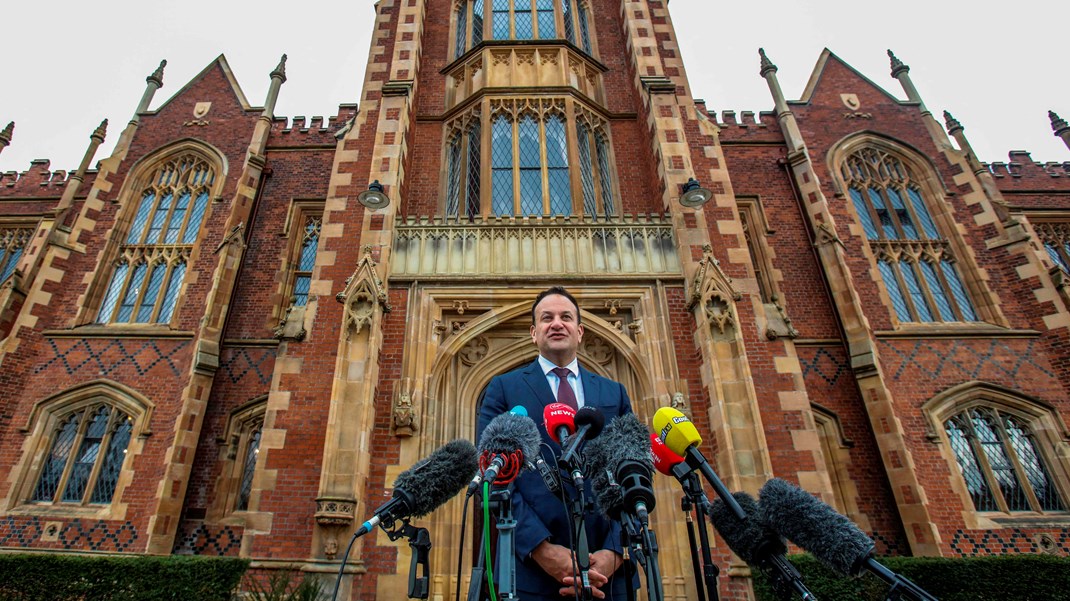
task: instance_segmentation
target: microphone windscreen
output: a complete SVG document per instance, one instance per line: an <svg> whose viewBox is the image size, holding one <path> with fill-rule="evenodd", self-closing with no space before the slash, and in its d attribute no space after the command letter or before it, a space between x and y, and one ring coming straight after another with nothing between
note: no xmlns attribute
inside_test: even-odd
<svg viewBox="0 0 1070 601"><path fill-rule="evenodd" d="M589 426L583 438L589 440L594 439L600 435L605 425L605 417L601 410L595 407L585 406L576 411L574 422L577 431L580 427Z"/></svg>
<svg viewBox="0 0 1070 601"><path fill-rule="evenodd" d="M616 486L617 468L626 464L631 466L640 465L652 472L652 467L649 431L632 412L612 419L601 436L587 443L584 452L588 478L591 482L598 506L601 512L612 517L620 514L624 501L620 486Z"/></svg>
<svg viewBox="0 0 1070 601"><path fill-rule="evenodd" d="M689 447L701 444L702 438L689 418L677 409L670 407L663 407L656 412L653 419L653 424L655 432L668 447L675 453L682 456L686 454Z"/></svg>
<svg viewBox="0 0 1070 601"><path fill-rule="evenodd" d="M523 454L524 460L533 460L538 455L541 438L534 422L528 417L509 412L498 415L484 429L479 445L479 453L490 455L510 454L518 450Z"/></svg>
<svg viewBox="0 0 1070 601"><path fill-rule="evenodd" d="M457 439L449 442L435 450L427 457L419 461L409 469L399 474L394 483L395 493L398 488L408 493L412 502L408 514L412 517L420 517L429 513L464 489L479 469L476 450L472 443L463 439Z"/></svg>
<svg viewBox="0 0 1070 601"><path fill-rule="evenodd" d="M650 439L653 465L661 473L667 475L672 475L672 469L676 464L684 462L684 458L678 455L669 449L655 433L650 433Z"/></svg>
<svg viewBox="0 0 1070 601"><path fill-rule="evenodd" d="M859 574L874 549L874 543L850 520L807 492L781 479L773 479L765 483L761 489L759 510L763 521L789 540L810 553L829 567L843 575L854 576Z"/></svg>
<svg viewBox="0 0 1070 601"><path fill-rule="evenodd" d="M713 502L710 516L715 528L735 554L749 564L756 565L769 556L786 553L786 546L778 534L761 520L757 501L746 492L737 492L732 494L747 516L747 520L740 520L732 510L719 498Z"/></svg>
<svg viewBox="0 0 1070 601"><path fill-rule="evenodd" d="M547 431L552 440L560 444L563 444L558 435L560 427L565 427L570 435L575 431L575 421L576 411L568 405L561 403L552 403L545 406L544 411L544 423Z"/></svg>

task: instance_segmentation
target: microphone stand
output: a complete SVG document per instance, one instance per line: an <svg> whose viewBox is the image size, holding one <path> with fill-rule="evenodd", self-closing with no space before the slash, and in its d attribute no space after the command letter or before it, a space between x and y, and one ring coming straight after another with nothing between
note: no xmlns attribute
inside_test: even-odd
<svg viewBox="0 0 1070 601"><path fill-rule="evenodd" d="M696 566L696 580L699 584L700 600L702 592L702 582L712 601L718 601L718 593L717 580L719 573L719 568L713 563L707 527L709 510L709 504L696 474L692 472L686 479L681 481L686 496L681 501L682 506L686 501L689 507L692 503L696 510L701 547L702 563L701 582L699 582L699 573L697 569L697 561L693 541L692 546L693 559Z"/></svg>
<svg viewBox="0 0 1070 601"><path fill-rule="evenodd" d="M658 560L658 549L655 532L642 525L637 517L630 512L622 512L621 517L623 545L625 549L630 548L634 557L643 569L647 583L647 591L648 601L663 601L664 597Z"/></svg>
<svg viewBox="0 0 1070 601"><path fill-rule="evenodd" d="M404 536L408 539L412 554L409 574L408 597L414 599L429 599L429 552L432 546L427 528L416 528L403 519L403 525L395 530L386 530L389 540L395 541Z"/></svg>
<svg viewBox="0 0 1070 601"><path fill-rule="evenodd" d="M870 556L865 559L865 567L886 582L892 585L885 597L886 601L897 601L904 598L913 601L938 601L936 598L905 577L889 569Z"/></svg>
<svg viewBox="0 0 1070 601"><path fill-rule="evenodd" d="M695 528L691 513L692 509L692 504L689 498L685 495L681 500L681 509L684 513L693 570L695 576L696 586L699 601L706 601L705 587L703 583L703 573L701 569L700 560L696 539Z"/></svg>
<svg viewBox="0 0 1070 601"><path fill-rule="evenodd" d="M513 514L511 499L511 486L492 485L490 489L489 508L495 513L498 536L497 559L498 600L518 601L516 582L515 532L517 522ZM468 601L474 601L479 598L486 563L485 546L481 543L478 565L473 567L468 597ZM484 542L489 533L484 531Z"/></svg>
<svg viewBox="0 0 1070 601"><path fill-rule="evenodd" d="M577 495L569 495L568 508L572 517L572 524L579 524L576 540L575 559L578 567L581 587L580 596L583 601L591 601L594 597L589 577L590 561L590 554L584 522L584 510L586 506L585 491L581 469L577 462L577 457L573 455L572 460L566 461L563 457L558 459L559 467L569 473L577 491Z"/></svg>

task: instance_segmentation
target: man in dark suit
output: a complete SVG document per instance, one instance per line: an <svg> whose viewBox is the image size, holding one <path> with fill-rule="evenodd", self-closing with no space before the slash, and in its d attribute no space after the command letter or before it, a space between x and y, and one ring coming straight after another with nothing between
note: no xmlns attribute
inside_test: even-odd
<svg viewBox="0 0 1070 601"><path fill-rule="evenodd" d="M533 303L531 336L540 356L531 364L495 378L488 384L480 410L477 437L481 437L483 431L493 418L519 405L523 406L538 425L544 442L560 454L560 447L551 440L541 417L546 404L560 402L577 407L592 406L601 410L607 420L633 411L623 385L594 374L580 367L577 360L577 351L583 335L579 309L574 297L561 287L553 287L541 293ZM514 481L513 510L518 523L515 536L517 560L516 575L518 594L523 601L555 601L575 594L567 510L558 496L550 492L538 474L528 471ZM626 599L630 584L618 570L622 564L620 523L591 510L584 518L590 554L590 580L595 598ZM588 484L587 499L593 498ZM566 489L575 494L566 483Z"/></svg>

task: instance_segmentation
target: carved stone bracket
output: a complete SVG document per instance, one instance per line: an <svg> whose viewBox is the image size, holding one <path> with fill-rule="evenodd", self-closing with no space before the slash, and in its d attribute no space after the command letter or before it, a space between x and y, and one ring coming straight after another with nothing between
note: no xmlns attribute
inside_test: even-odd
<svg viewBox="0 0 1070 601"><path fill-rule="evenodd" d="M229 244L237 244L239 248L244 249L246 248L244 237L245 224L242 222L232 228L216 248L213 254L218 254L223 248Z"/></svg>
<svg viewBox="0 0 1070 601"><path fill-rule="evenodd" d="M782 302L775 293L771 298L772 302L766 305L767 310L766 314L768 325L766 332L767 339L774 340L779 337L797 338L799 333L794 327L791 319L787 314Z"/></svg>
<svg viewBox="0 0 1070 601"><path fill-rule="evenodd" d="M815 227L815 246L823 246L832 243L838 244L841 246L845 246L832 227L828 223L822 222Z"/></svg>
<svg viewBox="0 0 1070 601"><path fill-rule="evenodd" d="M411 381L407 379L398 383L393 403L392 418L395 435L400 438L411 437L418 428L417 414L414 407Z"/></svg>
<svg viewBox="0 0 1070 601"><path fill-rule="evenodd" d="M282 340L303 341L307 333L304 327L305 307L292 305L286 309L282 318L273 331L273 337L278 340Z"/></svg>
<svg viewBox="0 0 1070 601"><path fill-rule="evenodd" d="M681 411L687 413L687 400L684 394L678 391L673 394L669 405L673 408Z"/></svg>
<svg viewBox="0 0 1070 601"><path fill-rule="evenodd" d="M316 508L315 518L318 525L327 531L324 541L324 554L329 560L333 560L338 551L338 530L353 524L357 502L355 498L321 497L316 499Z"/></svg>
<svg viewBox="0 0 1070 601"><path fill-rule="evenodd" d="M712 247L708 244L703 247L704 256L699 262L699 267L692 281L690 290L688 308L693 310L697 306L702 308L702 318L722 335L733 328L737 322L734 303L742 299L742 293L734 288L731 279L719 268L719 261L712 255Z"/></svg>
<svg viewBox="0 0 1070 601"><path fill-rule="evenodd" d="M360 334L364 326L372 324L376 306L380 306L383 312L390 312L391 308L388 301L387 289L377 270L378 265L372 257L372 247L367 244L354 272L346 281L344 289L336 295L336 300L345 305L344 324L347 339Z"/></svg>

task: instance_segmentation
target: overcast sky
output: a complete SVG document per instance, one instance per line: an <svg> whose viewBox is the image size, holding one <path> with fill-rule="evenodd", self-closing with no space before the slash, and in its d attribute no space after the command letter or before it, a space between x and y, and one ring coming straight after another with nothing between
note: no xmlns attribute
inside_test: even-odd
<svg viewBox="0 0 1070 601"><path fill-rule="evenodd" d="M75 169L86 147L89 135L103 117L111 121L109 134L96 159L107 157L142 95L145 77L166 57L165 87L157 93L151 108L159 106L219 54L224 53L251 104L262 105L271 72L282 53L288 53L287 76L277 107L277 115L332 116L340 104L359 100L374 13L372 0L237 3L222 1L55 0L47 3L5 2L0 47L0 126L16 121L13 143L0 154L0 171L25 170L33 158L50 158L54 169ZM886 49L891 48L911 69L911 75L927 106L936 114L947 108L960 120L982 161L1004 161L1010 149L1029 150L1036 161L1068 161L1070 152L1052 133L1047 113L1050 108L1070 120L1070 83L1066 71L1066 25L1070 20L1070 1L1034 0L1020 4L950 0L899 0L887 3L832 0L768 0L760 3L672 0L669 5L694 96L706 99L709 110L770 110L773 102L758 72L757 47L764 47L777 66L784 93L792 100L801 94L822 48L827 47L897 97L905 95L890 74Z"/></svg>

